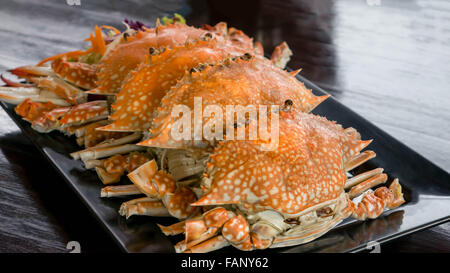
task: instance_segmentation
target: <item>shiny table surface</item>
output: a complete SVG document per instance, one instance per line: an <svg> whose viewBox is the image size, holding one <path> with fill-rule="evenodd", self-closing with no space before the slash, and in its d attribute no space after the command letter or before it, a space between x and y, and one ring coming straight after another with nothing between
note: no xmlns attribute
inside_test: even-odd
<svg viewBox="0 0 450 273"><path fill-rule="evenodd" d="M43 1L20 0L3 3L0 12L0 70L36 62L45 57L77 48L95 25L109 24L118 27L124 17L140 20L152 25L156 18L176 12L185 16L189 24L197 25L226 21L262 42L266 51L270 52L279 42L287 41L294 54L289 66L293 68L303 68L302 75L313 81L346 105L450 173L450 54L450 2L415 0L405 1L379 0L241 1L136 1L80 1L81 6L71 6L62 1ZM79 241L83 252L120 251L64 182L6 114L0 110L0 242L0 252L65 252L68 241ZM450 224L446 223L404 237L383 245L381 251L426 252L450 252Z"/></svg>

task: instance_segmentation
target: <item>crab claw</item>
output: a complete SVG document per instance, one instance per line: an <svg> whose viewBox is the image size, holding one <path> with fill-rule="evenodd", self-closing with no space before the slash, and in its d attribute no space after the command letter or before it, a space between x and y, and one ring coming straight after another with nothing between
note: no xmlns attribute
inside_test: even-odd
<svg viewBox="0 0 450 273"><path fill-rule="evenodd" d="M57 77L48 76L46 77L30 77L30 81L34 83L39 87L43 89L47 90L66 100L67 101L72 104L78 104L86 102L87 98L87 94L86 94L80 89L72 85Z"/></svg>
<svg viewBox="0 0 450 273"><path fill-rule="evenodd" d="M140 198L138 199L131 200L122 204L119 211L120 215L125 216L127 219L133 215L143 215L159 217L163 217L170 216L165 206L162 201L156 200L148 200L148 198Z"/></svg>
<svg viewBox="0 0 450 273"><path fill-rule="evenodd" d="M194 192L185 186L178 187L174 179L167 173L162 171L158 171L155 160L151 160L127 175L130 179L139 190L151 198L161 199L169 215L179 219L184 219L192 216L198 212L199 208L189 205L196 200L196 196ZM141 204L142 210L147 205ZM148 208L147 215L149 215L151 208Z"/></svg>
<svg viewBox="0 0 450 273"><path fill-rule="evenodd" d="M162 171L158 171L156 162L155 160L151 160L138 168L132 172L127 175L133 183L145 194L150 197L156 197L160 198L169 193L175 193L177 187L176 183L170 175Z"/></svg>
<svg viewBox="0 0 450 273"><path fill-rule="evenodd" d="M32 128L37 131L41 133L47 133L54 130L60 129L60 124L59 122L60 118L70 111L70 107L66 107L62 108L57 108L50 111L33 120L32 124Z"/></svg>
<svg viewBox="0 0 450 273"><path fill-rule="evenodd" d="M30 77L33 76L49 76L54 75L53 69L49 68L51 67L45 66L26 65L9 70L9 72L19 77L24 78Z"/></svg>
<svg viewBox="0 0 450 273"><path fill-rule="evenodd" d="M78 137L77 140L78 141L83 144L87 148L92 147L106 140L119 139L128 135L128 133L114 132L110 132L100 131L96 129L102 126L104 126L107 122L106 120L102 120L97 122L91 123L83 127L84 131L83 135Z"/></svg>
<svg viewBox="0 0 450 273"><path fill-rule="evenodd" d="M50 102L45 103L39 102L34 102L30 100L32 99L26 99L21 103L17 106L15 107L15 111L18 115L22 116L22 118L30 122L32 122L46 113L58 107L58 106Z"/></svg>
<svg viewBox="0 0 450 273"><path fill-rule="evenodd" d="M237 215L221 207L218 207L204 213L201 219L194 219L185 221L185 232L186 236L185 240L178 243L175 247L177 252L209 252L230 245L230 244L239 249L246 251L254 250L250 234L250 227L246 219L241 215ZM221 235L217 234L221 231Z"/></svg>
<svg viewBox="0 0 450 273"><path fill-rule="evenodd" d="M144 153L132 152L126 155L116 154L106 159L98 160L89 160L85 161L85 168L95 168L96 171L103 184L109 184L119 182L123 174L127 171L133 170L143 164L149 160L148 156ZM137 189L136 185L132 185L132 187ZM134 194L135 190L131 192ZM123 195L125 193L122 191Z"/></svg>
<svg viewBox="0 0 450 273"><path fill-rule="evenodd" d="M32 87L35 85L31 84L30 84L18 82L13 81L7 78L2 74L1 73L0 78L7 86L14 87Z"/></svg>
<svg viewBox="0 0 450 273"><path fill-rule="evenodd" d="M216 207L206 212L201 216L192 218L170 226L169 227L159 226L165 235L175 235L184 232L186 239L176 244L175 248L177 252L198 252L201 247L203 252L207 252L206 248L211 248L210 243L217 241L214 239L209 243L210 239L217 235L223 225L230 219L235 216L234 214L221 207ZM230 243L224 242L224 246ZM208 251L214 250L213 248ZM205 244L204 242L209 242Z"/></svg>
<svg viewBox="0 0 450 273"><path fill-rule="evenodd" d="M72 62L68 61L66 57L56 59L52 62L51 66L54 72L62 78L78 87L85 89L91 89L96 87L97 75L97 66L85 63L77 62Z"/></svg>
<svg viewBox="0 0 450 273"><path fill-rule="evenodd" d="M37 107L37 105L43 105L40 107L44 107L44 104L33 103L29 99L16 108L16 112L24 117L26 117L28 121L32 122L33 129L45 133L54 130L60 130L65 132L66 129L71 126L79 126L99 120L104 119L108 116L108 111L106 101L94 101L70 107L59 108L49 104L45 104L47 108L52 108L38 115L33 115L33 119L30 119L29 114L24 113L28 106L33 107Z"/></svg>
<svg viewBox="0 0 450 273"><path fill-rule="evenodd" d="M68 113L63 116L60 120L60 124L63 126L72 126L77 125L77 126L107 118L109 114L108 106L106 101L102 100L96 100L98 101L93 101L77 105L72 107Z"/></svg>

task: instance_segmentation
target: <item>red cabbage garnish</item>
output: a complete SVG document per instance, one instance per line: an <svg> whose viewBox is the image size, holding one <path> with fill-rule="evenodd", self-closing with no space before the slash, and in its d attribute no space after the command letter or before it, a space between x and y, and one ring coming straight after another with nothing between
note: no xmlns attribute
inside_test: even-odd
<svg viewBox="0 0 450 273"><path fill-rule="evenodd" d="M142 31L146 29L143 28L150 28L150 27L139 21L135 21L125 18L124 23L126 24L132 29L137 31L140 30Z"/></svg>

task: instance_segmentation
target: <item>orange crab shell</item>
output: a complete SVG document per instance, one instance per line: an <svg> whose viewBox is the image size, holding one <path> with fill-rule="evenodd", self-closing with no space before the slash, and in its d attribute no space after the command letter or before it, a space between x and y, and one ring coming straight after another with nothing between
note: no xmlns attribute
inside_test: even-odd
<svg viewBox="0 0 450 273"><path fill-rule="evenodd" d="M32 122L46 113L54 109L60 107L50 102L43 103L41 102L34 102L29 98L27 98L21 103L15 107L15 112L19 115L24 119L30 122Z"/></svg>
<svg viewBox="0 0 450 273"><path fill-rule="evenodd" d="M329 96L316 96L292 75L285 71L272 65L270 61L261 57L254 57L248 60L248 54L245 58L229 59L220 64L206 67L203 71L185 75L179 83L173 87L162 100L161 106L158 110L158 115L154 120L154 126L152 130L153 137L138 144L140 145L167 148L185 148L186 144L181 141L174 141L171 137L171 127L174 122L171 112L174 105L186 105L192 112L194 108L194 97L202 98L203 109L209 105L217 105L222 108L225 114L227 105L239 105L243 106L252 105L284 105L285 101L291 100L295 109L302 112L309 112ZM207 123L204 119L203 124Z"/></svg>
<svg viewBox="0 0 450 273"><path fill-rule="evenodd" d="M128 172L132 172L133 171L142 165L150 160L149 156L145 154L137 152L133 152L129 154L128 159L128 168L127 166Z"/></svg>
<svg viewBox="0 0 450 273"><path fill-rule="evenodd" d="M92 93L109 94L114 94L118 92L121 86L123 81L130 71L134 69L145 60L145 58L149 53L150 48L155 48L171 46L185 42L190 39L197 39L206 33L206 31L182 24L170 24L166 26L160 26L155 29L151 29L144 31L138 31L135 36L130 36L103 58L100 65L98 75L97 88L88 92Z"/></svg>
<svg viewBox="0 0 450 273"><path fill-rule="evenodd" d="M69 84L67 84L62 80L56 77L49 76L47 77L31 77L30 80L34 83L40 88L50 91L57 95L71 104L76 104L80 103L85 102L86 98L86 94L80 89Z"/></svg>
<svg viewBox="0 0 450 273"><path fill-rule="evenodd" d="M187 187L181 185L174 193L169 195L167 202L167 208L171 215L179 219L183 219L188 217L194 214L200 208L189 205L197 200L195 193Z"/></svg>
<svg viewBox="0 0 450 273"><path fill-rule="evenodd" d="M210 41L204 41L200 40L195 42L177 46L171 49L167 49L158 55L152 56L145 62L134 72L130 73L121 89L113 108L115 111L110 117L114 122L102 128L102 130L115 131L144 131L150 128L152 120L164 96L173 85L184 76L186 72L200 64L209 64L224 59L229 53L242 52L242 49L226 46L218 46L218 41L214 39Z"/></svg>
<svg viewBox="0 0 450 273"><path fill-rule="evenodd" d="M213 26L207 25L203 25L203 29L210 31L227 39L232 45L236 47L241 48L247 52L254 52L257 54L262 56L264 54L261 44L257 42L253 43L253 39L249 37L242 31L232 27L228 28L226 22L220 22Z"/></svg>
<svg viewBox="0 0 450 273"><path fill-rule="evenodd" d="M52 110L45 113L32 121L32 128L40 132L49 132L53 130L58 128L59 124L59 119L65 115L70 109L70 107L65 107L63 108L56 108Z"/></svg>
<svg viewBox="0 0 450 273"><path fill-rule="evenodd" d="M77 105L72 107L60 120L60 124L63 125L76 124L80 122L83 122L87 120L106 115L109 113L106 101L100 100L96 100L98 101L93 101Z"/></svg>
<svg viewBox="0 0 450 273"><path fill-rule="evenodd" d="M138 31L135 36L128 37L124 42L120 44L103 58L100 65L98 74L97 88L89 91L90 93L111 94L115 94L119 91L124 80L130 71L134 69L145 60L150 48L163 48L172 47L190 41L196 40L208 33L208 30L195 28L184 24L176 23L163 26L159 25L155 28L144 31ZM248 37L242 32L232 28L233 37L226 32L226 24L219 22L220 27L210 29L216 38L227 41L231 45L249 52L254 52L252 39Z"/></svg>
<svg viewBox="0 0 450 273"><path fill-rule="evenodd" d="M276 210L286 215L295 215L310 207L336 198L342 194L346 178L344 163L363 149L371 141L362 141L352 135L346 133L341 126L329 121L324 118L291 110L290 114L280 111L279 142L277 149L273 151L261 151L262 140L248 141L226 141L220 144L211 158L209 172L212 178L211 187L204 197L192 205L201 206L227 204L241 204L246 210L255 211L269 209Z"/></svg>
<svg viewBox="0 0 450 273"><path fill-rule="evenodd" d="M56 59L52 61L51 66L54 72L60 76L65 80L75 85L84 89L91 89L96 87L97 75L97 65L93 65L85 63L75 62L71 62L67 60L67 57L62 57Z"/></svg>

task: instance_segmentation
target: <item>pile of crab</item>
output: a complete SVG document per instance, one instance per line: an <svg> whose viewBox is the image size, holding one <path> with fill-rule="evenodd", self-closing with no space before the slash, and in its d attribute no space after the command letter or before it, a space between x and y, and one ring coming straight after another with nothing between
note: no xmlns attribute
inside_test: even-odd
<svg viewBox="0 0 450 273"><path fill-rule="evenodd" d="M7 86L0 87L0 100L17 105L15 111L37 131L44 133L56 130L74 138L83 149L70 155L75 159L81 159L87 169L94 169L105 186L101 191L101 197L138 196L122 204L119 213L127 218L136 215L175 217L181 221L169 226L159 226L165 235L185 234L185 239L174 246L177 252L207 252L231 245L243 251L296 245L308 242L324 234L346 218L353 217L361 220L378 217L384 210L398 207L404 200L398 179L394 179L388 187L380 185L388 180L381 167L353 176L349 172L375 156L373 151L361 151L372 141L364 141L354 128L344 128L336 123L309 113L329 96L315 96L295 75L300 71L288 72L283 69L292 54L285 42L276 48L269 59L264 56L262 46L235 28L228 28L225 23L197 28L187 25L178 15L151 28L141 23L125 20L126 30L121 31L109 26L97 27L86 41L91 41L88 49L63 53L43 60L39 64L21 67L8 71L25 81L13 81L7 73L1 77ZM279 132L276 146L267 150L270 140L259 137L243 140L220 136L213 139L174 139L170 130L181 117L172 115L173 108L179 104L194 111L196 98L201 98L200 105L215 105L225 110L227 105L261 105L280 106L268 115L277 115ZM247 131L260 115L235 121L231 128L215 128L215 133L234 129ZM199 117L206 124L210 117Z"/></svg>

